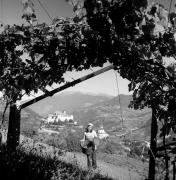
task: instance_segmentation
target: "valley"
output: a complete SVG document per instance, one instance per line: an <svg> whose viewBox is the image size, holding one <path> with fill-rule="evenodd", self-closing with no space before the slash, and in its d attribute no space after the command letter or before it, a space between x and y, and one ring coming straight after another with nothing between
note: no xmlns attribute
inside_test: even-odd
<svg viewBox="0 0 176 180"><path fill-rule="evenodd" d="M61 109L56 106L57 101L59 105L59 98L63 100L60 96L56 96L56 98L51 98L42 105L32 106L26 108L22 111L21 130L21 134L27 137L32 138L34 142L38 142L50 145L65 151L77 153L81 153L80 141L83 137L84 129L89 122L93 123L96 131L100 130L102 127L109 136L107 139L102 139L99 147L97 157L98 159L114 166L126 168L126 171L131 171L144 176L147 174L147 161L148 157L146 148L142 155L142 150L144 146L144 142L149 140L150 130L150 123L151 113L150 109L137 110L129 109L128 106L132 96L120 95L121 101L121 108L118 102L118 97L109 97L95 96L79 94L76 94L69 94L65 101L63 106L60 104ZM42 128L44 119L46 120L49 114L54 114L57 110L57 112L65 110L67 114L73 115L74 122L79 123L75 126L73 123L66 122L62 122L62 124L57 124L58 122L54 125L50 124L45 124L45 128ZM143 163L134 169L132 166L134 162L138 164ZM39 110L43 107L51 110L44 112ZM69 102L77 102L71 106ZM79 97L78 101L75 100L75 97ZM81 107L81 103L87 105ZM144 159L140 158L144 155ZM8 123L6 117L6 124Z"/></svg>

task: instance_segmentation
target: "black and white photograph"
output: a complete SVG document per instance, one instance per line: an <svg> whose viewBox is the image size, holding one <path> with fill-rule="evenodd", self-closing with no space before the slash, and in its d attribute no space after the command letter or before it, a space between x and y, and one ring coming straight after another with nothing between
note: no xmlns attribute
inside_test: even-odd
<svg viewBox="0 0 176 180"><path fill-rule="evenodd" d="M0 180L176 180L176 0L0 0Z"/></svg>

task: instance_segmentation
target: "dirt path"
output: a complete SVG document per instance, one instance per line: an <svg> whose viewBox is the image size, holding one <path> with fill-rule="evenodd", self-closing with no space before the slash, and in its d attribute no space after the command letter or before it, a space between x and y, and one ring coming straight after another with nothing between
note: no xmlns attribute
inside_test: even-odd
<svg viewBox="0 0 176 180"><path fill-rule="evenodd" d="M145 178L141 176L136 172L132 169L130 169L127 167L114 166L113 164L104 162L105 161L99 160L97 162L98 167L96 171L97 172L101 173L103 175L109 175L107 176L111 177L116 180L141 180ZM86 156L82 154L77 153L73 153L67 152L65 156L63 158L64 161L69 162L77 162L80 167L84 169L88 168L87 167L86 160Z"/></svg>
<svg viewBox="0 0 176 180"><path fill-rule="evenodd" d="M96 171L94 172L98 172L103 175L107 175L115 180L141 180L145 178L133 168L126 165L128 164L124 163L124 165L116 165L116 166L111 162L108 163L101 160L98 160L97 163L98 167ZM87 168L87 164L86 157L84 154L78 153L67 152L62 156L58 156L59 159L69 163L77 164L80 168L85 169ZM47 152L48 153L52 156L53 155L54 156L59 149L56 148L42 143L34 143L32 139L21 136L21 138L20 142L26 146L31 147L41 148L42 147L43 152ZM6 138L5 134L3 137L3 141L5 142ZM122 157L120 160L120 163L122 163Z"/></svg>

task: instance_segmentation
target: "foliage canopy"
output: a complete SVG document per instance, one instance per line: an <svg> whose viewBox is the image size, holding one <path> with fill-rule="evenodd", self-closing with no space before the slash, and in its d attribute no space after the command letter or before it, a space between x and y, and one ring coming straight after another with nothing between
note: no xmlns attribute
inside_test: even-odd
<svg viewBox="0 0 176 180"><path fill-rule="evenodd" d="M117 69L122 77L132 81L129 85L129 91L133 90L133 100L130 105L132 107L136 109L146 107L155 107L157 111L157 117L161 120L167 121L167 133L175 123L176 112L174 108L176 104L175 93L176 95L175 66L176 45L175 36L175 12L168 12L163 5L157 3L153 4L149 4L147 0L85 0L84 5L86 12L86 20L89 25L98 35L97 41L102 42L100 47L104 46L107 47L104 53L109 61L117 66Z"/></svg>
<svg viewBox="0 0 176 180"><path fill-rule="evenodd" d="M132 81L129 85L129 90L134 91L131 106L135 108L156 107L160 119L167 117L168 121L171 125L175 124L175 111L174 107L176 103L175 58L176 54L175 13L168 12L162 5L158 4L149 5L147 0L94 0L76 1L73 5L73 9L76 14L74 18L55 18L51 24L35 24L35 12L30 0L26 0L23 17L30 23L27 25L21 25L5 26L0 34L0 90L5 89L5 94L14 102L22 97L22 91L29 95L33 91L37 93L39 89L44 90L48 85L50 86L54 83L60 83L65 81L63 74L67 71L89 69L90 67L101 66L107 62L113 63L122 77ZM168 57L174 60L172 64L167 62Z"/></svg>

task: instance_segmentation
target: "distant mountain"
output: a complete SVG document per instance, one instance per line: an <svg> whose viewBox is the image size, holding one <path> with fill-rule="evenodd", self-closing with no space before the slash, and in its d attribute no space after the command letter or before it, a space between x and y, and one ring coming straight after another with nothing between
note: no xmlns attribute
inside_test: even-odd
<svg viewBox="0 0 176 180"><path fill-rule="evenodd" d="M65 110L69 112L71 112L78 109L83 109L86 107L88 107L98 103L101 103L109 100L113 97L103 94L99 95L95 94L87 94L76 92L72 92L74 93L67 92L69 93L61 93L52 97L47 98L42 101L36 103L22 110L21 115L21 132L26 135L30 136L35 133L40 126L41 120L41 118L46 116L50 113L52 113L58 110ZM0 105L0 110L1 116L3 112L5 107L5 103L1 102ZM7 110L6 115L5 122L7 128L8 126L8 118L9 110Z"/></svg>
<svg viewBox="0 0 176 180"><path fill-rule="evenodd" d="M37 130L40 126L41 121L40 121L42 117L40 115L29 108L28 107L24 109L21 112L21 133L27 135L31 136L29 135L36 133ZM2 115L5 107L5 103L1 101L0 104L0 120L2 119ZM7 129L8 127L8 123L9 109L7 109L5 116L5 120L4 124Z"/></svg>
<svg viewBox="0 0 176 180"><path fill-rule="evenodd" d="M41 118L43 118L37 113L31 109L27 107L28 108L23 109L21 113L21 133L27 136L31 136L35 134L40 126L41 122Z"/></svg>
<svg viewBox="0 0 176 180"><path fill-rule="evenodd" d="M31 135L36 132L36 131L40 126L42 116L46 116L50 113L52 113L58 110L65 110L72 113L74 115L74 119L80 124L86 126L90 121L97 127L103 124L106 131L111 134L116 134L121 133L122 127L124 131L129 131L137 128L138 130L130 134L128 134L129 138L138 139L142 139L141 138L145 139L149 137L150 131L151 113L151 109L137 110L129 109L128 106L131 100L132 100L132 96L128 95L120 95L120 105L119 102L119 97L111 98L113 97L102 95L98 95L78 93L62 93L55 96L44 100L22 110L21 117L21 129L22 133ZM0 110L2 113L4 105L0 105Z"/></svg>
<svg viewBox="0 0 176 180"><path fill-rule="evenodd" d="M73 111L87 107L91 106L95 104L107 101L113 98L113 96L110 96L102 94L89 94L78 92L71 92L73 93L67 92L63 92L65 93L61 93L52 97L49 97L45 99L30 106L28 107L35 112L36 112L42 116L46 116L50 113L52 113L59 110L65 110L69 112Z"/></svg>
<svg viewBox="0 0 176 180"><path fill-rule="evenodd" d="M99 105L107 106L105 105L110 106L110 105L113 106L120 106L121 104L121 107L128 107L128 104L129 106L131 99L132 101L132 95L128 95L120 94L119 96L111 98L112 99L105 101L107 102L102 102L95 104L96 106Z"/></svg>
<svg viewBox="0 0 176 180"><path fill-rule="evenodd" d="M22 116L24 114L28 114L33 117L40 118L41 118L43 117L39 115L39 114L28 107L26 107L26 108L22 110Z"/></svg>
<svg viewBox="0 0 176 180"><path fill-rule="evenodd" d="M90 122L94 124L96 128L103 124L105 130L111 134L117 134L122 131L121 130L123 127L124 131L129 131L134 129L138 129L138 131L134 131L134 133L129 135L133 138L133 134L135 139L136 138L147 138L148 135L149 137L150 127L151 109L137 110L129 109L128 106L131 100L132 100L132 96L130 95L120 95L120 105L119 102L119 97L116 97L106 101L87 107L80 109L74 111L73 114L76 120L81 124L85 126Z"/></svg>

